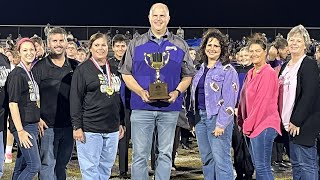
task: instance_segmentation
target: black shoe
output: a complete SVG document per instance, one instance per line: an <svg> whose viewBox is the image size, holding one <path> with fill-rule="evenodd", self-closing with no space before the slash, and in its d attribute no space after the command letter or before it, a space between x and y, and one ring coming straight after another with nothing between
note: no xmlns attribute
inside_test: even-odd
<svg viewBox="0 0 320 180"><path fill-rule="evenodd" d="M119 177L121 179L128 179L129 177L127 173L128 172L120 172Z"/></svg>

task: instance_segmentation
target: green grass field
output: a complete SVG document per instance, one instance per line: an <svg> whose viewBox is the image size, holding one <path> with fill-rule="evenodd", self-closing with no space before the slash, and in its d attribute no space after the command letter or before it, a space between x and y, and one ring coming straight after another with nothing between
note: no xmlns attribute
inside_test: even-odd
<svg viewBox="0 0 320 180"><path fill-rule="evenodd" d="M192 146L192 150L185 150L181 148L178 149L178 155L175 163L177 167L177 171L172 172L171 180L201 180L203 179L201 167L201 163L199 153L196 145L196 141L193 141ZM72 180L81 180L81 174L79 169L78 160L71 160L69 164L67 169L68 177L67 179ZM10 164L5 164L5 169L4 176L0 179L5 180L11 180L11 177L14 166L14 162ZM275 174L276 180L291 180L292 178L290 172L284 172L280 174ZM113 168L112 179L118 179L118 159ZM129 150L130 155L129 156L129 165L131 165L131 147Z"/></svg>

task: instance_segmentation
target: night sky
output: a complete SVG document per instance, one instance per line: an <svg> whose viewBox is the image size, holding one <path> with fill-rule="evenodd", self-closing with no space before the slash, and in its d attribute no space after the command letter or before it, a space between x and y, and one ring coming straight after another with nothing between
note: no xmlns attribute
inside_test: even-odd
<svg viewBox="0 0 320 180"><path fill-rule="evenodd" d="M44 25L48 23L55 25L75 25L120 26L150 26L147 17L151 5L155 2L164 2L169 6L171 19L169 26L196 27L214 27L241 26L239 27L271 26L292 27L298 24L302 24L308 27L320 27L320 14L318 8L312 8L318 6L319 2L294 0L289 1L285 0L218 0L205 1L203 0L182 1L178 0L165 1L117 0L113 1L107 0L51 0L47 1L25 0L1 0L1 13L0 24Z"/></svg>

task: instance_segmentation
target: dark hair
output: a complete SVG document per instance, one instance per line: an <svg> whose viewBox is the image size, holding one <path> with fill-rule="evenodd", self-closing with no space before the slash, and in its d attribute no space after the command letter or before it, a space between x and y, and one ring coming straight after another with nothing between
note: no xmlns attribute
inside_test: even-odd
<svg viewBox="0 0 320 180"><path fill-rule="evenodd" d="M33 43L37 43L42 46L44 46L44 43L42 39L40 39L42 38L38 36L34 36L30 38L31 41L32 39Z"/></svg>
<svg viewBox="0 0 320 180"><path fill-rule="evenodd" d="M105 34L101 33L96 33L92 35L91 35L89 40L88 43L88 49L91 49L93 42L100 38L106 38L104 39L108 40L107 36Z"/></svg>
<svg viewBox="0 0 320 180"><path fill-rule="evenodd" d="M208 29L203 35L202 41L200 45L199 52L200 57L202 61L206 64L208 63L208 58L206 54L205 53L206 46L210 38L215 38L219 41L221 48L221 53L219 58L223 66L231 62L230 61L228 57L228 44L226 36L217 29Z"/></svg>
<svg viewBox="0 0 320 180"><path fill-rule="evenodd" d="M123 42L127 43L127 39L124 35L120 34L116 34L112 39L112 45L113 47L115 43L119 42Z"/></svg>
<svg viewBox="0 0 320 180"><path fill-rule="evenodd" d="M249 40L247 46L249 47L253 44L257 44L261 46L263 50L267 50L267 45L266 41L267 43L266 37L261 34L263 33L254 33L250 38L249 36Z"/></svg>
<svg viewBox="0 0 320 180"><path fill-rule="evenodd" d="M288 43L286 39L279 37L281 38L276 38L273 44L274 47L278 50L279 49L283 49L287 47L288 45Z"/></svg>

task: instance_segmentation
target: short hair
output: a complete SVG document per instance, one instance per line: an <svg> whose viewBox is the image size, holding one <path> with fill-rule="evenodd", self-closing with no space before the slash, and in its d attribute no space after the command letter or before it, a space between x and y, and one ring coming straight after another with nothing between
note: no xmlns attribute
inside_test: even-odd
<svg viewBox="0 0 320 180"><path fill-rule="evenodd" d="M190 47L189 46L188 51L196 50L192 47Z"/></svg>
<svg viewBox="0 0 320 180"><path fill-rule="evenodd" d="M208 58L205 52L206 46L210 38L215 38L219 41L221 48L221 53L219 58L223 66L229 63L230 63L228 52L228 44L226 36L221 32L217 29L209 29L204 33L201 44L200 45L199 52L201 59L205 63L207 64L208 62Z"/></svg>
<svg viewBox="0 0 320 180"><path fill-rule="evenodd" d="M287 47L288 45L288 43L286 39L281 37L277 38L276 38L273 44L273 46L277 49L283 49Z"/></svg>
<svg viewBox="0 0 320 180"><path fill-rule="evenodd" d="M42 39L40 39L42 38L38 36L34 36L29 39L32 41L34 42L32 43L37 43L42 46L44 46L44 43Z"/></svg>
<svg viewBox="0 0 320 180"><path fill-rule="evenodd" d="M289 32L287 36L287 40L288 42L290 38L296 34L298 34L302 35L303 38L307 49L308 49L311 44L311 42L310 37L308 32L304 26L300 24L300 25L293 27Z"/></svg>
<svg viewBox="0 0 320 180"><path fill-rule="evenodd" d="M153 15L152 14L152 10L153 11L155 7L161 5L163 8L164 6L164 8L167 12L167 16L170 16L169 11L169 10L168 6L162 3L156 3L152 5L149 12L149 16Z"/></svg>
<svg viewBox="0 0 320 180"><path fill-rule="evenodd" d="M112 39L112 45L113 47L115 43L119 42L123 42L127 43L127 38L122 34L116 34Z"/></svg>
<svg viewBox="0 0 320 180"><path fill-rule="evenodd" d="M77 48L78 47L77 44L73 41L69 41L68 40L67 45L73 45Z"/></svg>
<svg viewBox="0 0 320 180"><path fill-rule="evenodd" d="M83 47L79 47L77 50L77 52L81 52L81 51L87 54L87 50Z"/></svg>
<svg viewBox="0 0 320 180"><path fill-rule="evenodd" d="M48 42L51 36L52 35L56 34L60 34L64 35L66 41L67 36L67 32L65 31L66 30L60 27L53 27L55 28L51 28L48 33L47 38L47 40Z"/></svg>

